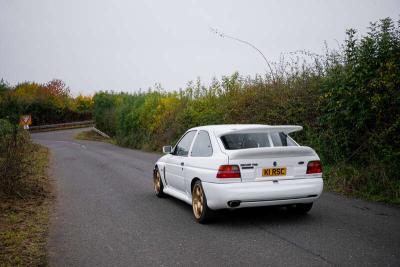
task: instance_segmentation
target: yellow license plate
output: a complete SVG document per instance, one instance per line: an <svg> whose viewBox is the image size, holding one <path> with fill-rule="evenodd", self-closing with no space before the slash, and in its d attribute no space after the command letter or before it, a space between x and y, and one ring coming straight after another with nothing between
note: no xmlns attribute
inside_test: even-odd
<svg viewBox="0 0 400 267"><path fill-rule="evenodd" d="M264 168L262 171L262 176L286 176L286 168Z"/></svg>

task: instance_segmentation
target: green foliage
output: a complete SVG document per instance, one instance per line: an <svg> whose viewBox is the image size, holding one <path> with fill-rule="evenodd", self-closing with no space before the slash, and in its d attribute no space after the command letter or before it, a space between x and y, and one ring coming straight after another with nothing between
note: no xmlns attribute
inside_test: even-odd
<svg viewBox="0 0 400 267"><path fill-rule="evenodd" d="M95 94L93 98L94 103L96 103L93 108L93 117L96 122L97 127L98 127L111 136L114 136L116 132L115 129L115 111L117 104L117 100L119 97L119 95L111 93L105 92L100 92Z"/></svg>
<svg viewBox="0 0 400 267"><path fill-rule="evenodd" d="M303 124L308 130L309 136L317 120L318 82L320 78L313 76L292 77L290 81L269 84L260 77L253 79L241 77L236 73L231 76L224 77L219 81L215 79L209 87L202 86L200 82L190 83L184 91L168 93L161 90L137 94L120 94L101 92L94 95L94 117L97 127L108 134L115 137L119 144L136 148L158 150L163 144L173 143L189 128L201 125L232 123ZM304 134L299 136L300 140L311 140Z"/></svg>
<svg viewBox="0 0 400 267"><path fill-rule="evenodd" d="M10 89L10 87L4 79L1 79L0 82L0 94L4 93L5 92Z"/></svg>
<svg viewBox="0 0 400 267"><path fill-rule="evenodd" d="M377 23L371 24L369 33L357 41L355 36L356 30L349 30L343 56L343 63L333 65L327 70L327 74L324 78L321 89L320 104L321 109L320 114L321 127L324 128L322 141L324 149L323 154L328 161L338 161L342 160L359 163L371 163L382 162L385 166L384 170L372 170L377 179L384 179L397 176L396 172L400 167L400 60L400 38L399 25L395 26L391 19L384 19Z"/></svg>
<svg viewBox="0 0 400 267"><path fill-rule="evenodd" d="M18 124L22 114L32 114L32 125L37 125L77 121L90 119L93 105L92 97L79 96L75 99L70 96L69 89L61 80L53 80L45 84L38 84L34 82L24 82L12 87L2 80L0 82L0 118L6 118L14 124Z"/></svg>
<svg viewBox="0 0 400 267"><path fill-rule="evenodd" d="M324 57L313 57L313 63L281 62L282 66L278 66L275 81L258 76L254 78L242 77L237 73L224 77L220 80L214 79L208 87L201 84L200 80L189 83L186 89L170 93L165 92L159 87L154 91L136 94L119 94L100 92L94 96L94 115L97 126L102 130L115 137L119 144L141 149L158 150L165 144L172 144L189 128L200 125L229 123L295 124L304 125L305 131L296 134L295 138L302 144L311 146L317 150L327 168L326 183L330 189L376 199L397 201L399 197L399 179L396 173L400 168L400 91L400 45L399 24L395 25L389 18L376 23L372 23L368 35L356 39L356 30L347 30L348 37L341 51L328 52Z"/></svg>
<svg viewBox="0 0 400 267"><path fill-rule="evenodd" d="M92 112L94 103L92 98L93 97L80 95L74 99L73 103L74 107L73 109L79 112Z"/></svg>

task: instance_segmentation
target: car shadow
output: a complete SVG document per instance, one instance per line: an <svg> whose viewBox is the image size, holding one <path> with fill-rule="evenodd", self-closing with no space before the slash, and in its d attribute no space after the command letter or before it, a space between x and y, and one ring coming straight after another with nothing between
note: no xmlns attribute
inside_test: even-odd
<svg viewBox="0 0 400 267"><path fill-rule="evenodd" d="M225 224L227 223L232 226L238 225L239 226L257 224L280 225L306 224L310 223L316 219L312 214L296 214L287 210L285 207L277 207L261 207L247 208L227 210L221 210L217 212L215 218L214 222L220 224Z"/></svg>
<svg viewBox="0 0 400 267"><path fill-rule="evenodd" d="M242 227L247 225L250 226L254 226L254 224L271 225L278 225L282 226L286 225L291 226L294 224L299 225L306 225L314 223L319 220L318 218L319 213L315 211L311 210L309 214L296 214L287 210L286 207L276 206L268 206L264 207L242 208L219 210L213 213L213 219L206 225L221 226L225 226L236 227L234 226ZM191 206L179 200L166 195L165 200L166 200L187 214L190 219L193 219L192 210Z"/></svg>

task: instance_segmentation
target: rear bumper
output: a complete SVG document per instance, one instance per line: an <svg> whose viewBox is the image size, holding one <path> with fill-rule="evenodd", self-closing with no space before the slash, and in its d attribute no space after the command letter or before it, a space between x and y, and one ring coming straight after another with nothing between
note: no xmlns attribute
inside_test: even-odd
<svg viewBox="0 0 400 267"><path fill-rule="evenodd" d="M267 206L314 202L321 195L323 188L323 182L322 178L308 178L306 179L282 180L276 183L271 181L236 183L227 183L223 184L202 182L202 185L207 198L207 203L210 209L218 209L231 208L228 204L229 201L240 201L240 205L239 208L246 207Z"/></svg>

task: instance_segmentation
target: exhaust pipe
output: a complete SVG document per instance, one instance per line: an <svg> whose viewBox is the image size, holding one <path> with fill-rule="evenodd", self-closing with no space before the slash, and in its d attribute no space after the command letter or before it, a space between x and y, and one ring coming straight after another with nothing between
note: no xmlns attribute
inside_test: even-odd
<svg viewBox="0 0 400 267"><path fill-rule="evenodd" d="M227 202L228 206L232 208L239 207L241 202L240 200L232 200L234 201L229 201Z"/></svg>

